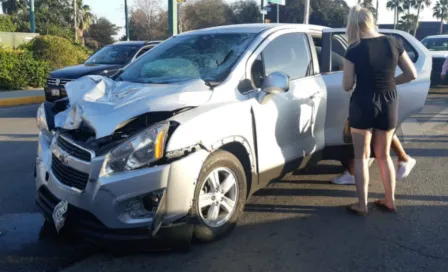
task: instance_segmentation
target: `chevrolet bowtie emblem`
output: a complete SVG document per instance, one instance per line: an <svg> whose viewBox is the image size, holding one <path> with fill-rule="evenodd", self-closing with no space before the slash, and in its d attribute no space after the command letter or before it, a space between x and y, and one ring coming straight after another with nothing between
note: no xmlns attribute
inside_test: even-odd
<svg viewBox="0 0 448 272"><path fill-rule="evenodd" d="M67 165L68 161L67 160L67 155L63 154L60 154L59 158L61 163L64 165Z"/></svg>

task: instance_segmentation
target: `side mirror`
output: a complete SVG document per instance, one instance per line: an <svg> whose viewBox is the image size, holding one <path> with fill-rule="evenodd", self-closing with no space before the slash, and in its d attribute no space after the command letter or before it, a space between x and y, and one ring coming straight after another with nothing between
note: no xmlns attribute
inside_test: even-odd
<svg viewBox="0 0 448 272"><path fill-rule="evenodd" d="M280 72L273 72L264 79L261 88L262 91L267 93L270 94L277 94L286 92L289 90L289 86L290 82L289 77L287 74Z"/></svg>

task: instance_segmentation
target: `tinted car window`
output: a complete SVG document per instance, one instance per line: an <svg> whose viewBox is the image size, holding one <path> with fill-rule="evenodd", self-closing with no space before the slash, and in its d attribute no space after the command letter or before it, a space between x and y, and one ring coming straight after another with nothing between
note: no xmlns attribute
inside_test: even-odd
<svg viewBox="0 0 448 272"><path fill-rule="evenodd" d="M137 45L110 45L104 47L97 52L88 59L85 63L86 64L125 64L131 60L135 54L141 47Z"/></svg>
<svg viewBox="0 0 448 272"><path fill-rule="evenodd" d="M265 75L268 75L276 71L283 72L288 75L292 80L302 78L308 75L311 69L312 64L312 60L307 36L305 34L293 33L289 33L278 37L266 46L262 53L264 63Z"/></svg>
<svg viewBox="0 0 448 272"><path fill-rule="evenodd" d="M336 71L343 71L343 65L345 53L347 48L345 43L344 43L346 40L345 35L341 35L337 34L332 36L332 42L331 63L331 71L335 72Z"/></svg>
<svg viewBox="0 0 448 272"><path fill-rule="evenodd" d="M433 51L448 51L448 38L425 38L422 42L423 44L428 50Z"/></svg>

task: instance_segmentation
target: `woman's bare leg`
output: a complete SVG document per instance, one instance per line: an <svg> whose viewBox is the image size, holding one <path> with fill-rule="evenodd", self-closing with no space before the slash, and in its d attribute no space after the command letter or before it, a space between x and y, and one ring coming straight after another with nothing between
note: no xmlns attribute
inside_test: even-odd
<svg viewBox="0 0 448 272"><path fill-rule="evenodd" d="M393 138L392 139L391 147L395 154L397 155L399 163L400 162L408 162L408 156L405 151L398 137L394 134Z"/></svg>
<svg viewBox="0 0 448 272"><path fill-rule="evenodd" d="M364 212L367 212L368 196L369 174L369 162L371 149L370 145L372 137L372 130L363 130L352 128L351 127L352 139L354 147L354 153L355 157L354 162L354 173L359 201L357 209Z"/></svg>
<svg viewBox="0 0 448 272"><path fill-rule="evenodd" d="M394 130L386 131L374 130L373 135L373 140L374 150L382 179L385 192L384 204L389 208L394 209L396 208L395 203L395 189L396 179L394 165L392 159L390 155L390 151Z"/></svg>

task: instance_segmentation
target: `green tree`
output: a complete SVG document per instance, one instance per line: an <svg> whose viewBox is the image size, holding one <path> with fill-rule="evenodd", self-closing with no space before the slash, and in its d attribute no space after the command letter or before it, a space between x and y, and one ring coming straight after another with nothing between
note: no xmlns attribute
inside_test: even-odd
<svg viewBox="0 0 448 272"><path fill-rule="evenodd" d="M191 3L187 4L183 7L183 17L182 21L184 30L192 30L210 27L223 25L230 24L233 16L231 7L223 0L198 0Z"/></svg>
<svg viewBox="0 0 448 272"><path fill-rule="evenodd" d="M15 26L11 17L12 16L6 15L1 15L0 13L0 32L13 32L16 30L16 26Z"/></svg>
<svg viewBox="0 0 448 272"><path fill-rule="evenodd" d="M386 4L387 9L395 11L394 12L394 29L396 29L400 16L400 14L404 11L403 6L403 0L388 0L388 2Z"/></svg>
<svg viewBox="0 0 448 272"><path fill-rule="evenodd" d="M79 37L81 41L82 44L85 44L84 33L84 32L88 30L91 25L94 21L94 16L91 12L91 9L89 5L85 5L82 0L76 0L77 2L77 7L76 20L77 24L76 28L78 33L77 37Z"/></svg>
<svg viewBox="0 0 448 272"><path fill-rule="evenodd" d="M114 38L113 36L117 35L118 31L121 28L112 23L107 19L102 17L92 24L89 29L85 34L86 45L91 49L96 50L106 45L110 44L114 42Z"/></svg>
<svg viewBox="0 0 448 272"><path fill-rule="evenodd" d="M411 13L411 9L416 6L417 1L415 0L403 0L403 6L405 10L406 10L408 15L412 14Z"/></svg>
<svg viewBox="0 0 448 272"><path fill-rule="evenodd" d="M435 19L440 19L440 34L443 34L443 25L445 20L447 20L448 16L448 0L439 0L433 8L433 17L437 18Z"/></svg>
<svg viewBox="0 0 448 272"><path fill-rule="evenodd" d="M416 10L417 8L417 19L415 23L414 30L414 35L415 37L419 26L419 22L421 10L428 7L432 4L432 1L430 0L416 0L414 7Z"/></svg>
<svg viewBox="0 0 448 272"><path fill-rule="evenodd" d="M404 31L411 33L411 31L414 31L414 27L416 26L416 22L418 22L418 18L416 15L412 14L406 14L402 16L400 21L399 22L399 28Z"/></svg>
<svg viewBox="0 0 448 272"><path fill-rule="evenodd" d="M346 25L346 20L349 12L349 8L346 2L342 0L317 0L311 2L311 8L312 12L310 16L310 23L315 24L322 25L330 27L342 27Z"/></svg>
<svg viewBox="0 0 448 272"><path fill-rule="evenodd" d="M358 4L365 8L369 9L375 17L376 19L377 17L377 13L376 9L373 5L373 1L371 0L358 0Z"/></svg>
<svg viewBox="0 0 448 272"><path fill-rule="evenodd" d="M259 22L261 18L260 9L259 5L258 5L257 1L253 0L239 0L239 1L231 5L231 7L233 14L233 23L237 24L250 23L255 23Z"/></svg>

